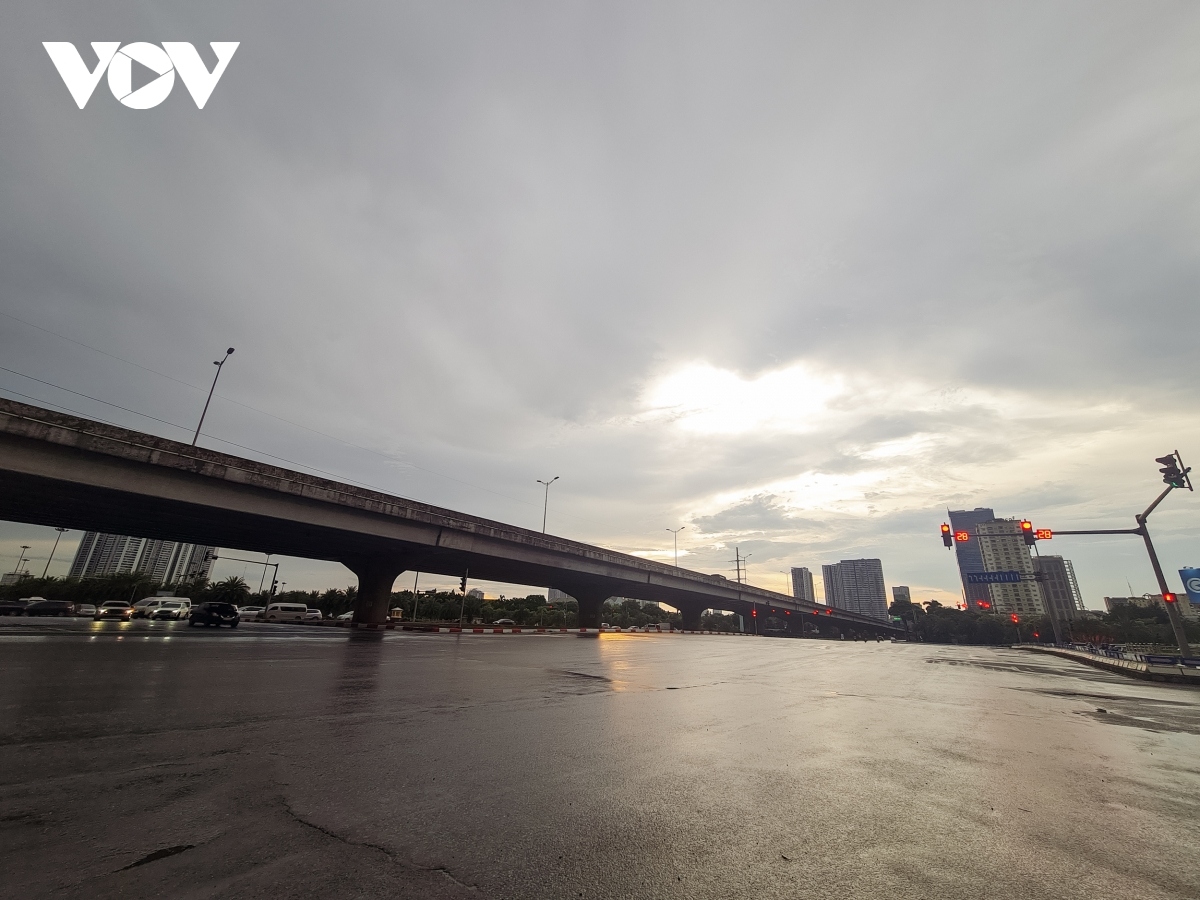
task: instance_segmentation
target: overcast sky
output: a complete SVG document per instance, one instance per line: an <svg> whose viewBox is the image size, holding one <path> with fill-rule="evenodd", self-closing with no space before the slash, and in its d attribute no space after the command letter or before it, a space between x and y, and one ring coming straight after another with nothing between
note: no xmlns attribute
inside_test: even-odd
<svg viewBox="0 0 1200 900"><path fill-rule="evenodd" d="M10 2L0 49L0 394L189 440L220 352L233 345L201 443L529 527L540 527L543 493L535 479L562 476L550 491L549 531L669 561L672 528L680 526L681 565L728 574L738 544L755 584L783 590L788 567L880 556L887 581L953 603L961 588L937 531L947 509L981 505L1049 527L1127 527L1161 487L1153 458L1175 449L1199 461L1200 7L1195 3L661 3L107 3ZM102 80L84 111L77 108L40 42L73 40L91 66L90 41L193 41L211 67L210 40L242 43L202 111L181 84L154 110L124 108ZM1059 539L1040 549L1073 558L1087 602L1154 586L1137 539ZM1166 569L1200 563L1196 494L1174 495L1152 519ZM0 566L9 572L24 542L44 565L52 530L0 524ZM304 589L353 583L337 564L286 561L280 578ZM74 545L69 534L51 571L65 571ZM214 576L243 572L221 561Z"/></svg>

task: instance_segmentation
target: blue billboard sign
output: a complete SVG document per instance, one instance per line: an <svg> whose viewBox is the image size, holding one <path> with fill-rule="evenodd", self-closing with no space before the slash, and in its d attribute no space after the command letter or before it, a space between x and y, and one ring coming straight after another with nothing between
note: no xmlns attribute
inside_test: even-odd
<svg viewBox="0 0 1200 900"><path fill-rule="evenodd" d="M1179 570L1179 573L1189 599L1191 603L1200 605L1200 569L1194 568L1184 568Z"/></svg>
<svg viewBox="0 0 1200 900"><path fill-rule="evenodd" d="M1017 583L1022 580L1020 572L1014 571L1001 571L995 572L966 573L967 584Z"/></svg>

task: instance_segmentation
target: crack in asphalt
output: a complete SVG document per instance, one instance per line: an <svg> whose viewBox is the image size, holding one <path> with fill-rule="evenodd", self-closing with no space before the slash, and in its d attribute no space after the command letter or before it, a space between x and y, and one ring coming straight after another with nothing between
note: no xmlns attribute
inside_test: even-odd
<svg viewBox="0 0 1200 900"><path fill-rule="evenodd" d="M181 853L194 848L196 845L178 845L153 851L140 859L130 864L123 867L117 871L124 871Z"/></svg>
<svg viewBox="0 0 1200 900"><path fill-rule="evenodd" d="M284 798L279 798L284 810L295 822L312 829L332 839L351 847L360 847L375 850L385 855L390 861L404 869L417 872L433 872L441 875L463 889L473 892L479 892L479 887L458 880L445 866L421 866L401 859L393 851L381 845L364 841L355 841L311 821L298 814Z"/></svg>

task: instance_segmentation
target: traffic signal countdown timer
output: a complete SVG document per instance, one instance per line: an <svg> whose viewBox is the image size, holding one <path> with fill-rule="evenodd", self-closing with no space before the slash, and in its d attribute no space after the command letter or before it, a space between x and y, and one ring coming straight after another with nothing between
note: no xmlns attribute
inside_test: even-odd
<svg viewBox="0 0 1200 900"><path fill-rule="evenodd" d="M1020 524L1022 536L1026 545L1032 546L1039 540L1048 540L1053 538L1053 529L1034 529L1029 520L1022 520ZM954 542L967 543L972 538L969 531L953 531L948 523L942 523L941 528L941 534L944 546L948 548L952 547Z"/></svg>
<svg viewBox="0 0 1200 900"><path fill-rule="evenodd" d="M951 548L955 542L965 543L970 541L970 533L967 531L953 531L948 523L941 524L941 532L943 543L946 548Z"/></svg>

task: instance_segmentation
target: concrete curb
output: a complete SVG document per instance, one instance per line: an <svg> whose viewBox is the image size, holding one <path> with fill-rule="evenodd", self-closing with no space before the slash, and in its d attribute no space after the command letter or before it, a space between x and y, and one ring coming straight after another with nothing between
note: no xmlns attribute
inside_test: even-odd
<svg viewBox="0 0 1200 900"><path fill-rule="evenodd" d="M1180 665L1153 665L1141 662L1113 658L1070 649L1026 644L1013 645L1013 649L1045 653L1134 678L1200 686L1200 670Z"/></svg>

